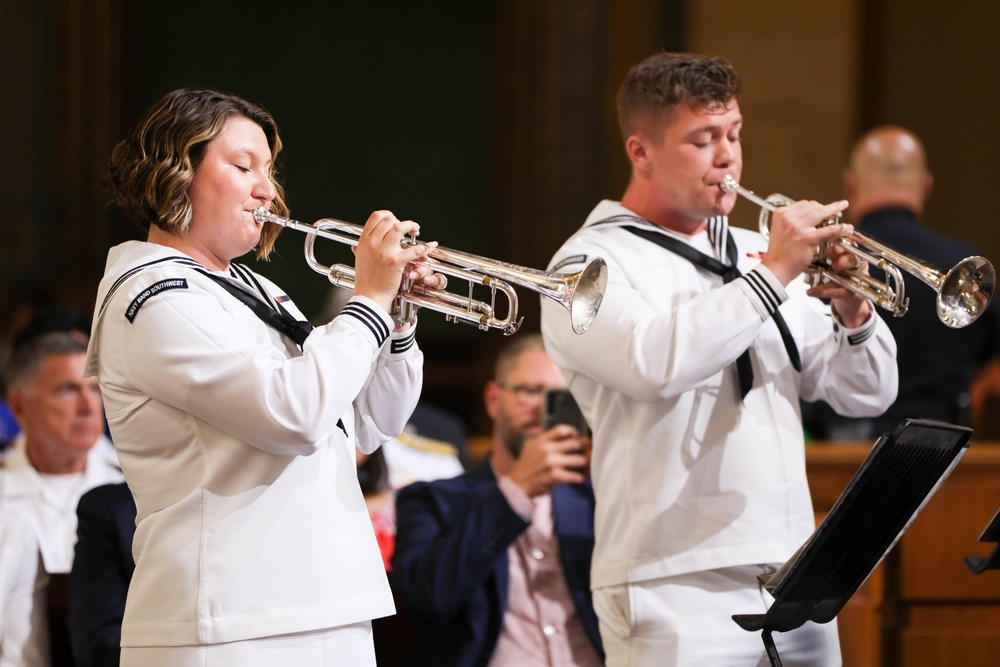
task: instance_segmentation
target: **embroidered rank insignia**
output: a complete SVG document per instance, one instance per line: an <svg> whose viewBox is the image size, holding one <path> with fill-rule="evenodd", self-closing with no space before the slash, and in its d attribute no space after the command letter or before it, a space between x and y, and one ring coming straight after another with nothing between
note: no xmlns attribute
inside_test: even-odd
<svg viewBox="0 0 1000 667"><path fill-rule="evenodd" d="M129 305L125 312L125 316L132 324L141 307L147 300L160 293L169 290L181 288L188 288L187 280L182 278L176 279L166 279L153 284L148 287L137 295Z"/></svg>
<svg viewBox="0 0 1000 667"><path fill-rule="evenodd" d="M562 260L556 265L553 267L553 271L558 271L564 267L573 264L582 264L587 262L587 255L582 254L580 255L571 256Z"/></svg>

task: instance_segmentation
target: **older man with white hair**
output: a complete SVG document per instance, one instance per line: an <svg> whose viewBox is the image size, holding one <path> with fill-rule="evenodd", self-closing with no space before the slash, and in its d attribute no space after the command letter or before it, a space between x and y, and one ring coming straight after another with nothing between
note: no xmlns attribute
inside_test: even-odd
<svg viewBox="0 0 1000 667"><path fill-rule="evenodd" d="M0 513L18 516L31 527L41 558L42 576L48 576L54 588L71 569L76 541L77 503L84 492L99 485L124 481L112 443L105 437L103 405L97 379L82 377L87 347L86 337L77 331L58 330L40 334L25 341L13 349L4 370L9 405L21 428L0 468ZM62 633L62 628L53 626L53 634Z"/></svg>

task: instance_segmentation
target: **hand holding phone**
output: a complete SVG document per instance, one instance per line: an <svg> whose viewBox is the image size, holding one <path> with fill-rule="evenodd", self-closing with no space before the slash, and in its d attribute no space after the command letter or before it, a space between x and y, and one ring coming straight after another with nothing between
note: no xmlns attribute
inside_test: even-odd
<svg viewBox="0 0 1000 667"><path fill-rule="evenodd" d="M567 424L573 426L581 437L590 437L590 430L579 406L568 389L549 389L545 391L544 404L544 412L543 427L547 430L558 424Z"/></svg>

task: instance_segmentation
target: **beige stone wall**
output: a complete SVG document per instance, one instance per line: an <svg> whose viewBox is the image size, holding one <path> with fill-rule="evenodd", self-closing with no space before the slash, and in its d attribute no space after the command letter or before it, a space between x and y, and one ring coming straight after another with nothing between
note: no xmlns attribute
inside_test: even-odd
<svg viewBox="0 0 1000 667"><path fill-rule="evenodd" d="M690 4L689 47L691 51L728 57L742 76L741 109L746 122L743 135L744 165L742 185L762 195L778 191L793 197L829 201L842 197L841 174L847 149L855 132L857 99L856 71L859 48L855 0L832 0L821 3L789 3L776 0L760 0L751 3L728 0L696 0ZM756 228L758 209L748 202L740 201L733 214L735 224Z"/></svg>
<svg viewBox="0 0 1000 667"><path fill-rule="evenodd" d="M831 200L842 196L841 173L852 139L874 124L891 123L911 128L925 141L936 186L927 208L926 223L931 227L974 243L982 254L1000 266L1000 240L993 196L999 138L991 128L993 115L1000 106L1000 43L995 36L1000 23L1000 4L975 0L956 0L947 4L925 0L832 0L822 3L761 0L751 3L728 0L692 0L689 6L688 49L699 52L726 55L743 75L742 109L746 119L744 185L763 195L777 190L797 198ZM756 227L756 212L744 201L734 212L735 225Z"/></svg>

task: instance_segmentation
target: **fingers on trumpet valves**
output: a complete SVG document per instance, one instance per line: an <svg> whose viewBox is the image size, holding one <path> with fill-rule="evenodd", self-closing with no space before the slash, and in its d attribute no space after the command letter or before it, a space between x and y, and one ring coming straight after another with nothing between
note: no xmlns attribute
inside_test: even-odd
<svg viewBox="0 0 1000 667"><path fill-rule="evenodd" d="M425 264L411 264L406 265L406 276L412 283L421 285L432 288L443 289L447 286L447 275L434 271L432 266Z"/></svg>

